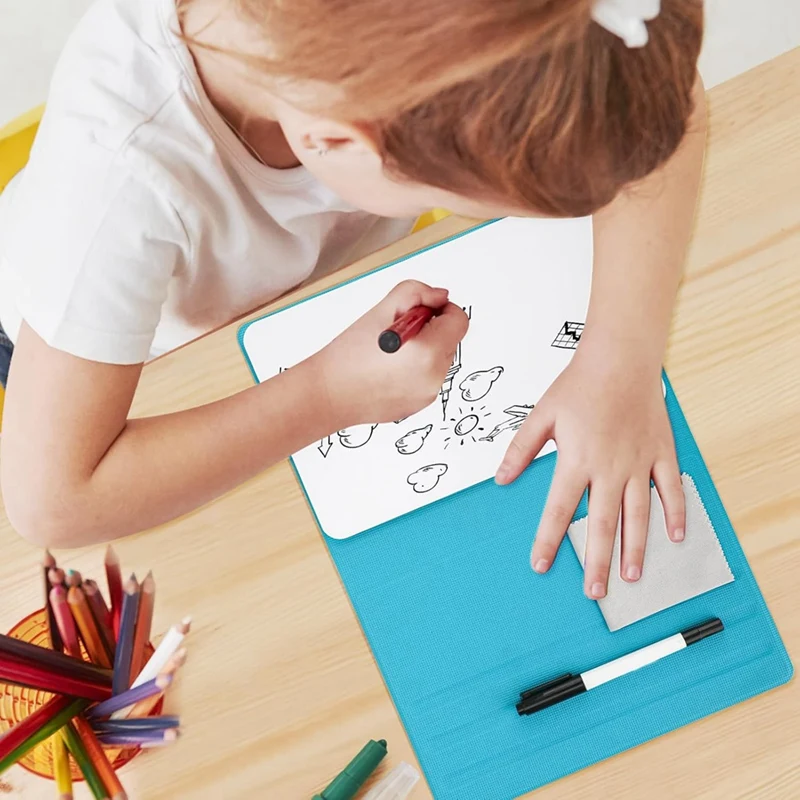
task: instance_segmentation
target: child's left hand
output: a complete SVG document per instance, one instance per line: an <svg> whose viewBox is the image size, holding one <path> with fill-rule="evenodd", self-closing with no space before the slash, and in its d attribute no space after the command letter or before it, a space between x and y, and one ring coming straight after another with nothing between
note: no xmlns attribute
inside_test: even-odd
<svg viewBox="0 0 800 800"><path fill-rule="evenodd" d="M668 535L674 543L683 540L685 521L684 498L671 429L662 392L660 365L636 365L621 353L609 362L609 353L593 353L584 341L572 361L546 393L513 440L497 474L497 483L508 484L519 476L548 440L553 439L559 449L556 469L531 556L531 564L536 572L548 571L586 487L590 492L584 591L593 600L605 596L614 541L621 513L622 517L621 578L635 582L641 575L649 520L651 476L664 506Z"/></svg>

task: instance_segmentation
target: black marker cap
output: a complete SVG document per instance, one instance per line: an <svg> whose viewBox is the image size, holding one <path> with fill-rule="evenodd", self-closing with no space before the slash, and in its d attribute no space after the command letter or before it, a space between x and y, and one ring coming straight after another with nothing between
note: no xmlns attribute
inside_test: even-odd
<svg viewBox="0 0 800 800"><path fill-rule="evenodd" d="M709 636L722 632L724 628L722 621L718 618L713 618L691 628L681 632L681 634L688 646L700 641Z"/></svg>
<svg viewBox="0 0 800 800"><path fill-rule="evenodd" d="M378 343L381 350L386 353L393 353L399 350L402 343L401 338L394 330L385 330L380 334Z"/></svg>
<svg viewBox="0 0 800 800"><path fill-rule="evenodd" d="M540 685L522 693L520 702L516 706L517 711L520 716L529 715L586 692L586 687L580 675L568 674Z"/></svg>

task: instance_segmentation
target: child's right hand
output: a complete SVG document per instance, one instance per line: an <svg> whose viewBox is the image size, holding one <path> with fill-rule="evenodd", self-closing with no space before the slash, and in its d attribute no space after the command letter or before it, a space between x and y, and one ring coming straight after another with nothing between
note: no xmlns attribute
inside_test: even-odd
<svg viewBox="0 0 800 800"><path fill-rule="evenodd" d="M327 346L308 361L319 375L332 422L340 429L358 424L391 422L409 416L434 402L450 367L458 344L467 332L469 321L463 309L448 301L448 290L430 287L417 281L405 281L392 290L384 299ZM405 343L396 353L387 354L378 347L378 336L401 315L417 305L425 305L439 311L413 339Z"/></svg>

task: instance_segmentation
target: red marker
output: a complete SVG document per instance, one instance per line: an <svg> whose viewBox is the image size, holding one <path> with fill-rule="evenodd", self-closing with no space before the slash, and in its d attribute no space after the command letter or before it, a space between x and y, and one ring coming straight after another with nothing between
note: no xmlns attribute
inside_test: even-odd
<svg viewBox="0 0 800 800"><path fill-rule="evenodd" d="M380 334L378 341L379 346L382 351L388 353L394 353L405 343L417 335L436 313L436 310L420 305L412 308L400 317L387 329Z"/></svg>

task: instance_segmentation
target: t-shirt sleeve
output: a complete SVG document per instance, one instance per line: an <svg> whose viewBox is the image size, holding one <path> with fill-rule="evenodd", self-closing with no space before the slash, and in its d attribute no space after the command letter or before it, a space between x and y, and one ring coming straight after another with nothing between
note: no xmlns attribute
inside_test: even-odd
<svg viewBox="0 0 800 800"><path fill-rule="evenodd" d="M172 276L187 262L189 247L184 228L172 205L128 166L120 156L90 142L71 149L59 148L59 158L51 157L56 148L48 146L36 153L16 185L2 249L15 278L17 307L24 321L51 346L84 359L115 364L135 364L147 360Z"/></svg>

